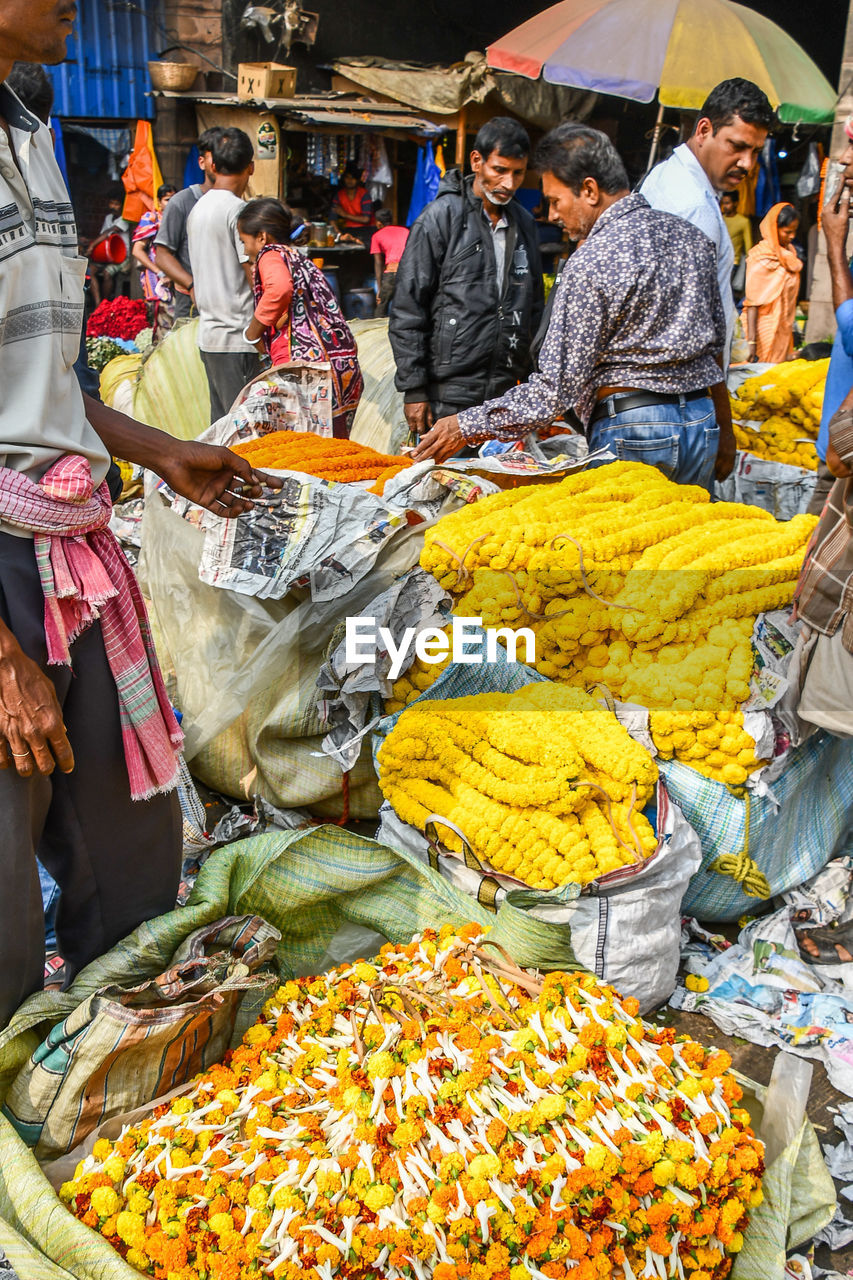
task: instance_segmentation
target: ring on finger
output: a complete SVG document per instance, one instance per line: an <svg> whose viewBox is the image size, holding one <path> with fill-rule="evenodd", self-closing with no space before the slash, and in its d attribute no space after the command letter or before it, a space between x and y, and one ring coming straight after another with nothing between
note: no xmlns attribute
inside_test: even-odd
<svg viewBox="0 0 853 1280"><path fill-rule="evenodd" d="M11 751L12 756L19 759L23 758L27 758L30 754L29 749L23 753L16 753L13 751Z"/></svg>

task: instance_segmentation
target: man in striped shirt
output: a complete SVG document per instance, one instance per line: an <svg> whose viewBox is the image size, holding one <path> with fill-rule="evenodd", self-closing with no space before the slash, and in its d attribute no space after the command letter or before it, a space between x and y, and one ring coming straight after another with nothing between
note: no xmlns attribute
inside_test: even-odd
<svg viewBox="0 0 853 1280"><path fill-rule="evenodd" d="M797 714L806 736L813 725L843 737L853 736L853 389L830 420L827 463L836 478L809 547L796 593L795 616L805 625L792 659L792 672L798 676L800 694Z"/></svg>

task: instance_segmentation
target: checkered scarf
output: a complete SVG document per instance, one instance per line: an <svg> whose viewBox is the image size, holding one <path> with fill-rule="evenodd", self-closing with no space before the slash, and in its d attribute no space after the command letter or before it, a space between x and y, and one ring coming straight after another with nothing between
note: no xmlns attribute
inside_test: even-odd
<svg viewBox="0 0 853 1280"><path fill-rule="evenodd" d="M95 489L88 461L77 455L65 455L52 465L38 484L18 471L0 467L0 520L34 535L36 557L45 600L45 631L49 664L71 665L70 645L93 621L100 620L106 653L118 694L124 749L132 799L143 800L177 786L179 753L183 738L167 696L151 636L144 602L132 571L108 525L112 508L106 483Z"/></svg>

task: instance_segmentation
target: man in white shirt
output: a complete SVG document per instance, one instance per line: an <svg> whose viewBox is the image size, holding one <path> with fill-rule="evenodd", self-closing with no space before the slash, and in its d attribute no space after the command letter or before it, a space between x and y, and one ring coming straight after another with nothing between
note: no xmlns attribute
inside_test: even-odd
<svg viewBox="0 0 853 1280"><path fill-rule="evenodd" d="M209 383L211 423L227 414L240 391L260 370L259 354L243 335L254 314L251 267L237 229L237 219L244 206L242 198L254 168L254 153L250 137L238 128L223 129L211 147L212 188L198 200L187 220L188 243L196 305L199 316L198 345Z"/></svg>
<svg viewBox="0 0 853 1280"><path fill-rule="evenodd" d="M694 132L690 139L676 148L668 159L655 167L642 184L641 193L653 207L682 217L703 231L716 245L720 292L727 321L729 349L734 325L735 308L731 285L734 251L719 202L721 192L735 192L757 163L776 116L765 94L753 82L732 78L716 86L701 109Z"/></svg>
<svg viewBox="0 0 853 1280"><path fill-rule="evenodd" d="M721 82L714 88L701 109L693 135L650 173L639 190L652 207L684 218L704 233L716 246L719 289L726 319L726 347L720 354L721 367L725 370L729 361L736 314L731 280L735 252L719 204L719 193L735 192L757 163L776 116L766 95L752 82L737 78ZM714 399L721 432L720 452L730 449L733 463L734 453L730 409L724 383Z"/></svg>

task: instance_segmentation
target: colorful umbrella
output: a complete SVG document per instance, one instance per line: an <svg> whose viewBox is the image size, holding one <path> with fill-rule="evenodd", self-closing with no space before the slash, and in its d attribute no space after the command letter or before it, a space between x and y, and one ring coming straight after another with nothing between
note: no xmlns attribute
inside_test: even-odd
<svg viewBox="0 0 853 1280"><path fill-rule="evenodd" d="M736 76L753 81L764 90L784 121L828 122L833 119L837 94L812 60L790 36L768 18L731 0L563 0L522 24L487 49L487 62L492 68L548 81L649 103L658 91L661 105L697 110L717 82Z"/></svg>

